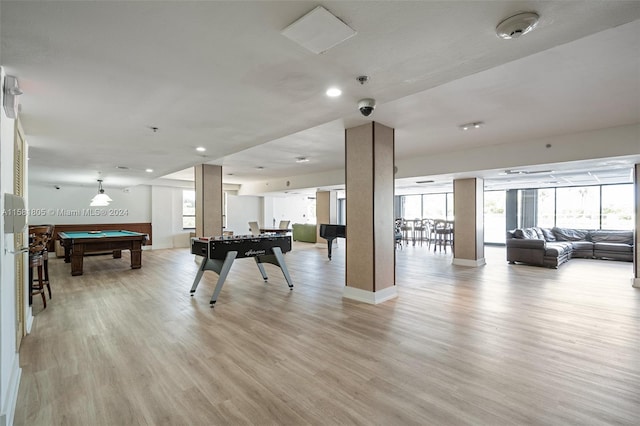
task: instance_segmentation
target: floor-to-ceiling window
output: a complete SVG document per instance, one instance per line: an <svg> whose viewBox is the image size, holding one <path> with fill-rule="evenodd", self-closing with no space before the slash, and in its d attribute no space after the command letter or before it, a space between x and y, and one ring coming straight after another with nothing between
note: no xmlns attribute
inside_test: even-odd
<svg viewBox="0 0 640 426"><path fill-rule="evenodd" d="M556 188L556 226L560 227L586 229L600 229L600 186L584 186L582 187L576 187Z"/></svg>
<svg viewBox="0 0 640 426"><path fill-rule="evenodd" d="M498 190L494 191L488 191L484 192L484 239L485 243L505 243L506 235L505 197L507 193L503 190Z"/></svg>
<svg viewBox="0 0 640 426"><path fill-rule="evenodd" d="M601 229L607 229L630 230L634 228L634 189L631 183L626 185L610 185L602 186L601 201Z"/></svg>
<svg viewBox="0 0 640 426"><path fill-rule="evenodd" d="M555 226L555 213L556 209L555 198L555 188L542 188L537 190L538 199L537 208L537 223L538 227L551 228Z"/></svg>
<svg viewBox="0 0 640 426"><path fill-rule="evenodd" d="M550 228L555 226L569 228L590 229L630 230L634 228L634 204L633 184L608 184L606 185L596 185L518 190L518 215L524 215L523 211L535 212L536 221L532 226Z"/></svg>
<svg viewBox="0 0 640 426"><path fill-rule="evenodd" d="M443 193L437 194L423 194L422 197L423 202L422 213L421 217L425 218L436 219L443 219L447 217L447 194Z"/></svg>
<svg viewBox="0 0 640 426"><path fill-rule="evenodd" d="M402 197L403 213L403 217L406 219L411 219L422 218L422 195L406 195Z"/></svg>
<svg viewBox="0 0 640 426"><path fill-rule="evenodd" d="M195 229L195 190L183 190L182 217L183 215L183 229Z"/></svg>
<svg viewBox="0 0 640 426"><path fill-rule="evenodd" d="M338 198L338 224L342 225L346 225L346 198Z"/></svg>

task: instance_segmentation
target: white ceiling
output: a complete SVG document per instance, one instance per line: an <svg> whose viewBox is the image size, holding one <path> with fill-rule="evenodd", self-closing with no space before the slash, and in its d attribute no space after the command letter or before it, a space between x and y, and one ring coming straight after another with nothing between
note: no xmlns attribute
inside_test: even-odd
<svg viewBox="0 0 640 426"><path fill-rule="evenodd" d="M640 1L529 1L321 2L358 34L318 56L281 35L280 31L320 3L304 1L282 2L32 2L3 0L0 6L0 62L8 74L16 75L25 94L20 97L22 122L30 147L30 183L93 185L99 176L109 188L170 180L159 178L200 163L223 164L225 182L239 184L271 177L302 175L343 168L344 129L373 119L396 129L396 161L450 151L461 152L480 147L551 136L640 123ZM564 181L583 175L602 183L628 177L630 164L640 161L640 146L637 155L617 163L606 160L536 167L556 173L538 174L545 182ZM520 39L505 41L494 35L497 23L514 13L533 10L542 16L537 29ZM447 186L452 176L410 176L397 181L408 193L426 186L414 181L432 179ZM532 180L532 175L500 175L501 170L486 170L484 178L496 188L520 177ZM377 99L377 109L366 119L357 112L357 100L365 96ZM479 130L461 132L458 125L479 120L487 124ZM342 87L343 95L335 100L323 93L331 85ZM360 86L355 77L369 74L371 82ZM177 180L191 174L183 172L168 176ZM298 156L310 157L309 163L295 163ZM204 155L194 151L198 145L208 148Z"/></svg>

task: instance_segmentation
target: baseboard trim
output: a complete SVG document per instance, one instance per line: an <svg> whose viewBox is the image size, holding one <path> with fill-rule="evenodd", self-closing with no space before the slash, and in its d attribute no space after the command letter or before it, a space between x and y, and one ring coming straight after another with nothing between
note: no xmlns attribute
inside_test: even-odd
<svg viewBox="0 0 640 426"><path fill-rule="evenodd" d="M485 258L482 258L475 260L466 259L454 258L452 262L453 265L471 267L477 267L486 265L486 261Z"/></svg>
<svg viewBox="0 0 640 426"><path fill-rule="evenodd" d="M33 307L29 306L26 312L26 325L25 323L26 329L26 333L30 335L31 331L33 324L33 320L34 320L32 308Z"/></svg>
<svg viewBox="0 0 640 426"><path fill-rule="evenodd" d="M5 402L4 400L2 412L0 415L0 426L9 426L13 424L15 412L22 369L19 366L19 356L16 352L8 386Z"/></svg>
<svg viewBox="0 0 640 426"><path fill-rule="evenodd" d="M360 289L353 287L345 286L343 292L343 298L354 300L370 304L379 304L394 298L398 296L397 288L395 285L376 292L373 292Z"/></svg>
<svg viewBox="0 0 640 426"><path fill-rule="evenodd" d="M636 288L640 288L640 278L632 278L632 287Z"/></svg>

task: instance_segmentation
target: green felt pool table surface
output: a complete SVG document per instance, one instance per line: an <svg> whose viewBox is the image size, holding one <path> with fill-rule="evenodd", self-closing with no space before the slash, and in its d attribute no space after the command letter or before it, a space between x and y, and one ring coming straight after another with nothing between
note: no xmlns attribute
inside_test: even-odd
<svg viewBox="0 0 640 426"><path fill-rule="evenodd" d="M73 239L86 238L106 238L131 237L144 236L145 234L135 232L131 231L121 230L107 230L105 231L74 231L60 232L59 235L62 238L69 238Z"/></svg>

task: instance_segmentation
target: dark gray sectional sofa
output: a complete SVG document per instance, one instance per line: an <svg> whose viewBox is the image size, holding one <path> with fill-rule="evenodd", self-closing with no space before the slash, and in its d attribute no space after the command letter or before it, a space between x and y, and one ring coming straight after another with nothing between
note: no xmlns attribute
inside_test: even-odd
<svg viewBox="0 0 640 426"><path fill-rule="evenodd" d="M512 264L518 262L534 265L556 268L561 264L572 258L594 258L627 261L633 261L634 245L634 238L633 231L604 230L585 230L555 227L550 229L546 228L533 227L508 231L506 240L507 256L507 261Z"/></svg>

